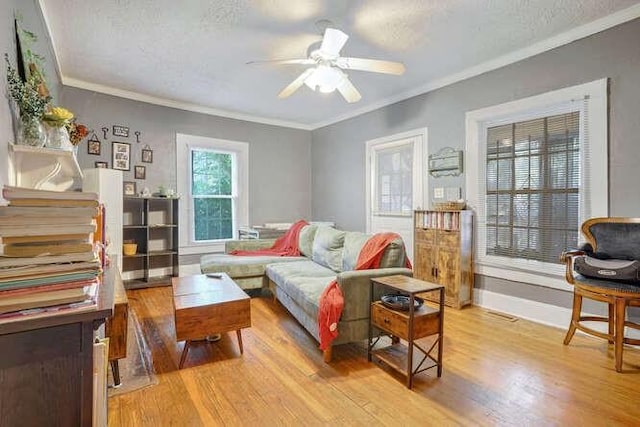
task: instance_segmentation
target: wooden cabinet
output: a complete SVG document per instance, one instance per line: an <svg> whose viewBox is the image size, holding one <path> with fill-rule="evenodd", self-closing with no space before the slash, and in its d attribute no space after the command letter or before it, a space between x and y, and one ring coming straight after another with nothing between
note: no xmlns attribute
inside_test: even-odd
<svg viewBox="0 0 640 427"><path fill-rule="evenodd" d="M137 246L134 254L123 254L123 278L126 289L143 288L160 284L165 285L170 284L170 278L178 276L178 217L179 199L173 198L149 197L123 197L123 243L134 242Z"/></svg>
<svg viewBox="0 0 640 427"><path fill-rule="evenodd" d="M422 210L414 212L414 277L430 282L441 284L445 287L445 304L452 307L459 308L472 302L472 291L474 279L472 253L472 239L473 217L472 211L468 210L454 211L437 211Z"/></svg>
<svg viewBox="0 0 640 427"><path fill-rule="evenodd" d="M106 407L106 379L96 384L105 384L102 389L94 388L94 369L101 368L94 366L94 340L98 334L97 329L113 311L113 293L118 274L114 268L108 268L104 274L104 279L99 288L96 310L72 312L44 317L28 318L0 324L0 346L3 350L0 359L0 426L92 426L94 406ZM106 368L95 372L106 377Z"/></svg>
<svg viewBox="0 0 640 427"><path fill-rule="evenodd" d="M443 286L400 275L375 278L371 280L371 297L377 293L373 286L379 286L383 289L387 288L399 294L406 295L409 299L409 310L405 311L391 309L379 301L371 301L368 342L368 360L371 361L373 357L406 376L406 384L408 388L412 388L413 378L416 374L435 367L439 378L442 373L442 357L444 302ZM424 295L432 295L439 305L435 307L424 304L416 309L414 303L417 294ZM381 338L386 335L391 336L392 340L389 346L378 347ZM414 357L415 348L419 351L420 359ZM427 337L436 337L425 342L419 340ZM426 364L427 360L431 360L432 364ZM406 344L400 341L404 340Z"/></svg>

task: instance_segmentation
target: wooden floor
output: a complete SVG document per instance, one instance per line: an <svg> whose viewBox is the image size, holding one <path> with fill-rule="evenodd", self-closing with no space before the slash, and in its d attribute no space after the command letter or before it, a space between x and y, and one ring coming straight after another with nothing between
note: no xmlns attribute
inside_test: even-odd
<svg viewBox="0 0 640 427"><path fill-rule="evenodd" d="M170 287L128 291L130 306L139 318L151 349L160 384L109 399L109 426L323 425L438 425L499 425L532 426L553 425L584 426L640 425L640 351L626 348L624 373L615 373L612 348L601 340L576 334L570 346L561 345L565 331L522 320L512 322L475 307L445 312L444 372L439 380L432 369L416 377L412 392L405 388L403 379L385 371L376 364L367 362L365 344L337 346L332 364L325 364L315 342L282 306L268 298L252 298L252 327L243 331L244 355L239 354L235 333L225 334L219 343L194 343L182 370L177 369L183 343L175 343Z"/></svg>

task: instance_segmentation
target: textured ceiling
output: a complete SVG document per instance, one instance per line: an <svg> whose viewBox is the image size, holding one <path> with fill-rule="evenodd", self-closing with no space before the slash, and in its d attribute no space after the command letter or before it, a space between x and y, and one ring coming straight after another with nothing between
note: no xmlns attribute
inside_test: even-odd
<svg viewBox="0 0 640 427"><path fill-rule="evenodd" d="M97 85L198 106L292 123L312 128L406 95L415 94L416 90L446 77L542 41L639 3L634 0L281 0L47 0L40 0L51 33L64 83L85 87ZM408 70L402 77L355 71L348 71L351 80L362 94L362 101L348 105L337 92L326 95L313 92L304 86L288 99L278 99L276 94L304 70L304 66L266 66L246 65L248 61L306 57L309 45L322 39L314 23L327 18L350 36L342 55L402 61Z"/></svg>

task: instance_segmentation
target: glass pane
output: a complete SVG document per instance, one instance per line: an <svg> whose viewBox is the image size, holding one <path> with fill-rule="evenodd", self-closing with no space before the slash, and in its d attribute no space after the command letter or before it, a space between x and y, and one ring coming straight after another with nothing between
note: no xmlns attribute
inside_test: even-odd
<svg viewBox="0 0 640 427"><path fill-rule="evenodd" d="M401 146L378 150L375 157L376 177L376 190L377 212L395 213L409 211L413 208L412 195L413 167L413 144L406 144Z"/></svg>
<svg viewBox="0 0 640 427"><path fill-rule="evenodd" d="M496 251L498 254L507 255L511 254L511 233L509 228L504 227L500 227L497 231L497 242Z"/></svg>
<svg viewBox="0 0 640 427"><path fill-rule="evenodd" d="M487 195L486 202L486 223L493 225L497 224L498 218L498 196L494 194L490 195Z"/></svg>
<svg viewBox="0 0 640 427"><path fill-rule="evenodd" d="M566 188L567 166L567 157L565 152L556 153L550 154L549 159L549 173L550 187L555 189Z"/></svg>
<svg viewBox="0 0 640 427"><path fill-rule="evenodd" d="M514 160L515 166L515 189L518 190L527 189L531 188L530 179L529 157L519 157Z"/></svg>
<svg viewBox="0 0 640 427"><path fill-rule="evenodd" d="M192 150L192 195L232 195L232 156L231 154L205 150Z"/></svg>
<svg viewBox="0 0 640 427"><path fill-rule="evenodd" d="M541 199L540 194L531 194L529 200L529 227L539 227L540 205L540 201Z"/></svg>
<svg viewBox="0 0 640 427"><path fill-rule="evenodd" d="M504 159L498 161L498 190L508 190L512 189L512 159Z"/></svg>
<svg viewBox="0 0 640 427"><path fill-rule="evenodd" d="M528 226L529 222L529 211L530 211L528 202L529 196L528 194L518 194L514 196L514 226Z"/></svg>
<svg viewBox="0 0 640 427"><path fill-rule="evenodd" d="M486 241L487 253L490 254L495 254L495 249L497 242L496 238L497 236L497 231L495 227L489 227L489 225L486 229Z"/></svg>
<svg viewBox="0 0 640 427"><path fill-rule="evenodd" d="M498 197L498 224L504 224L508 225L511 221L511 196L508 194L499 194Z"/></svg>
<svg viewBox="0 0 640 427"><path fill-rule="evenodd" d="M486 171L486 179L487 191L493 191L497 190L498 177L497 174L497 167L498 165L497 160L488 160Z"/></svg>
<svg viewBox="0 0 640 427"><path fill-rule="evenodd" d="M194 215L195 241L200 241L224 239L229 239L233 237L233 219L232 215L233 211L232 199L226 198L198 198L194 200Z"/></svg>

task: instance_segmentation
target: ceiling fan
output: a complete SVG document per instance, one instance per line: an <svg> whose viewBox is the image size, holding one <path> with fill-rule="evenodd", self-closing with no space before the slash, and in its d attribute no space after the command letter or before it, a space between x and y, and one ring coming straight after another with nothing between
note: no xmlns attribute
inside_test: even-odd
<svg viewBox="0 0 640 427"><path fill-rule="evenodd" d="M285 98L291 95L304 84L314 91L318 90L323 93L330 93L337 89L347 102L352 103L361 100L361 94L350 81L348 75L342 70L355 70L400 75L404 73L405 69L403 63L381 60L347 57L340 56L340 52L344 46L349 36L340 30L326 27L323 38L319 48L311 51L308 58L302 59L293 59L266 61L252 61L247 64L260 64L267 63L279 65L313 65L315 66L306 70L278 94L278 98Z"/></svg>

